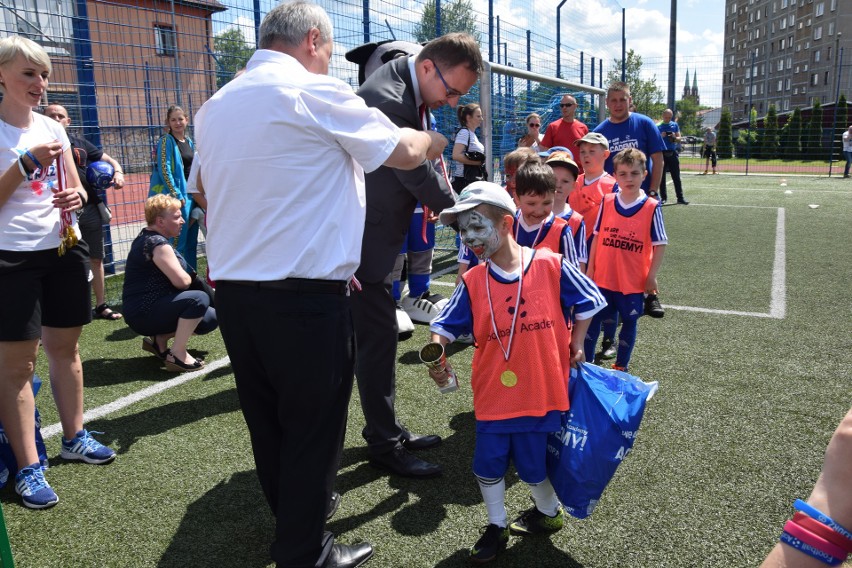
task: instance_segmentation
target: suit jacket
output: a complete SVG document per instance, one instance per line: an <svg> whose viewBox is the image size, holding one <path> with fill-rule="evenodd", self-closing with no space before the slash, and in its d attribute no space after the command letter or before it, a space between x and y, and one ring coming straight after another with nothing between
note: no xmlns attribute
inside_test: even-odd
<svg viewBox="0 0 852 568"><path fill-rule="evenodd" d="M356 273L357 278L365 282L381 282L391 273L396 258L400 251L418 200L436 213L455 204L454 193L441 174L434 167L431 161L427 160L414 170L406 171L383 166L366 175L366 218L360 265ZM369 77L357 92L365 101L368 106L378 108L397 126L423 130L413 88L407 57L400 57L382 66Z"/></svg>

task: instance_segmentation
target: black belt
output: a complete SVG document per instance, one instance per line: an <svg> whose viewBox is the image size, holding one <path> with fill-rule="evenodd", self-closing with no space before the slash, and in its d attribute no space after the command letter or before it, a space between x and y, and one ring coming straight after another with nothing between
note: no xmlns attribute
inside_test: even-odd
<svg viewBox="0 0 852 568"><path fill-rule="evenodd" d="M226 280L227 283L259 289L270 289L291 292L313 294L325 294L344 295L347 293L348 283L344 281L294 278L282 279L284 280L264 281Z"/></svg>
<svg viewBox="0 0 852 568"><path fill-rule="evenodd" d="M665 155L673 155L677 152L674 150L664 150L663 153Z"/></svg>

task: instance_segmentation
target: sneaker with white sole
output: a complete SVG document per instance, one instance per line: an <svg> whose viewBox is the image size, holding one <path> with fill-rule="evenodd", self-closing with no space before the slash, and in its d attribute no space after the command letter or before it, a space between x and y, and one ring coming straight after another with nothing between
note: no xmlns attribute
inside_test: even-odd
<svg viewBox="0 0 852 568"><path fill-rule="evenodd" d="M102 434L102 432L90 432L84 429L78 432L76 436L70 440L62 439L60 456L64 459L69 460L79 460L91 464L106 464L114 460L116 456L115 451L94 439L91 434Z"/></svg>
<svg viewBox="0 0 852 568"><path fill-rule="evenodd" d="M603 338L601 346L601 351L595 354L595 360L610 360L615 358L617 354L617 347L613 339L607 338Z"/></svg>
<svg viewBox="0 0 852 568"><path fill-rule="evenodd" d="M398 329L398 334L400 335L409 334L415 330L414 324L409 316L398 303L396 310L396 318Z"/></svg>
<svg viewBox="0 0 852 568"><path fill-rule="evenodd" d="M56 494L47 482L44 476L44 472L39 463L36 463L21 469L15 477L15 490L22 498L23 503L26 507L34 509L43 509L51 507L57 504L59 500Z"/></svg>
<svg viewBox="0 0 852 568"><path fill-rule="evenodd" d="M431 294L428 290L419 296L411 296L407 295L402 298L401 305L412 321L420 323L430 323L440 312L443 307L449 300L439 294Z"/></svg>

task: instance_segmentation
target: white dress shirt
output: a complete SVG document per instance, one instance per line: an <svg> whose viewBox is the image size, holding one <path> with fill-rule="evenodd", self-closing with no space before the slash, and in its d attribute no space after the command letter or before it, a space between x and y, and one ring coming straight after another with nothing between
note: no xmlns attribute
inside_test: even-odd
<svg viewBox="0 0 852 568"><path fill-rule="evenodd" d="M310 73L295 59L278 51L257 50L249 61L246 72L226 85L202 106L195 118L196 143L201 163L200 173L208 201L208 258L214 279L263 281L296 278L349 280L359 264L365 216L364 171L373 171L384 163L399 142L401 132L381 111L367 107L346 83L332 77Z"/></svg>

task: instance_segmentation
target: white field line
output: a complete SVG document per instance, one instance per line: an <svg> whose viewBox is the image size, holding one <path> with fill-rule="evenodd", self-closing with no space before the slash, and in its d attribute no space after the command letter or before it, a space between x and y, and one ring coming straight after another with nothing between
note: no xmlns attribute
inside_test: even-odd
<svg viewBox="0 0 852 568"><path fill-rule="evenodd" d="M83 416L84 424L112 413L162 392L214 371L230 363L229 356L207 364L202 369L179 375L169 380L158 383L99 407L86 411ZM57 423L41 428L43 438L47 439L62 433L61 424Z"/></svg>

